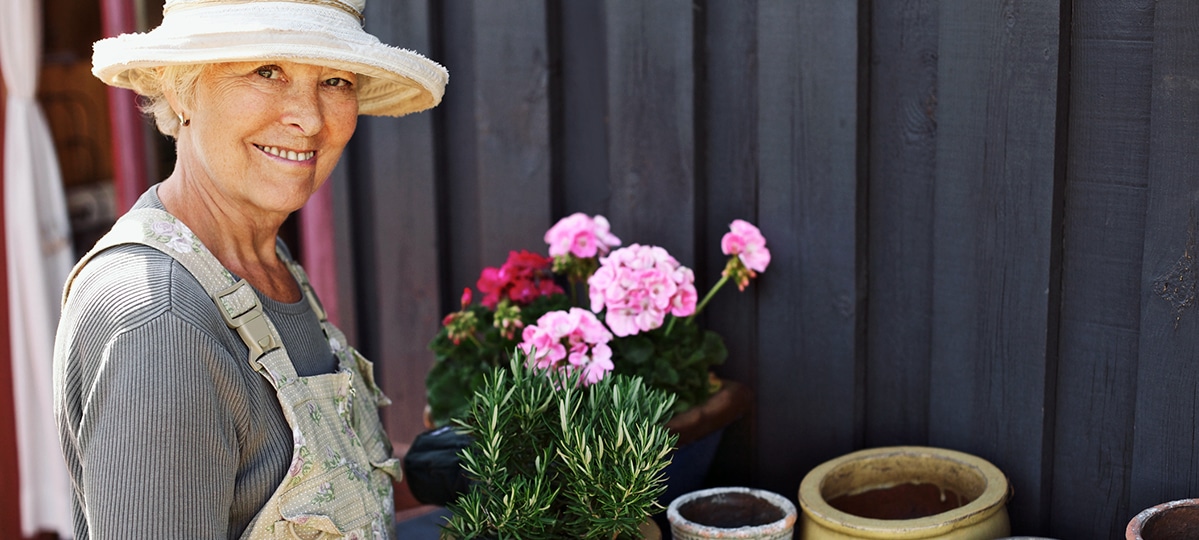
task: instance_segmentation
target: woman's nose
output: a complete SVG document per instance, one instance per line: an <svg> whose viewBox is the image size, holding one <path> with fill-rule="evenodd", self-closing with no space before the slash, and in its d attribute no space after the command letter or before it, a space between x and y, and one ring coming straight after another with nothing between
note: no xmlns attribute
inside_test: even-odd
<svg viewBox="0 0 1199 540"><path fill-rule="evenodd" d="M322 105L320 101L319 90L315 85L293 84L286 97L287 102L284 106L285 114L283 121L289 125L296 126L304 136L312 136L319 132L323 126Z"/></svg>

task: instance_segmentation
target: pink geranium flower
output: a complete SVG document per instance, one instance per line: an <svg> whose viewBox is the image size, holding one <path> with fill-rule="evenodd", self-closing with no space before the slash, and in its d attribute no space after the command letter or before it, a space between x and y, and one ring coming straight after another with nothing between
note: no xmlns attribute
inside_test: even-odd
<svg viewBox="0 0 1199 540"><path fill-rule="evenodd" d="M757 227L741 219L736 219L730 225L730 232L724 235L721 242L722 251L726 255L736 255L746 267L756 272L765 271L771 260L770 250L766 248L766 240Z"/></svg>
<svg viewBox="0 0 1199 540"><path fill-rule="evenodd" d="M588 281L592 312L606 311L605 321L616 336L622 337L652 330L661 326L667 313L677 316L688 316L695 311L697 294L694 285L694 276L691 270L682 266L661 247L635 244L614 251L600 260L600 267Z"/></svg>
<svg viewBox="0 0 1199 540"><path fill-rule="evenodd" d="M620 245L620 239L610 233L609 224L605 217L598 215L590 217L582 213L575 213L560 220L544 234L544 240L549 246L549 255L554 258L570 254L580 258L589 258L606 253L612 248Z"/></svg>
<svg viewBox="0 0 1199 540"><path fill-rule="evenodd" d="M540 317L535 324L524 328L520 347L540 369L550 369L571 374L582 371L582 384L589 385L602 379L614 366L611 360L612 352L607 344L613 337L593 313L579 308L572 308L568 311L551 311Z"/></svg>

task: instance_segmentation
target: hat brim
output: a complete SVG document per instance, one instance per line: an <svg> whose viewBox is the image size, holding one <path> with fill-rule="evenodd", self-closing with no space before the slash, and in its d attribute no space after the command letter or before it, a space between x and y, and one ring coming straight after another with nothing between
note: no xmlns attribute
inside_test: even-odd
<svg viewBox="0 0 1199 540"><path fill-rule="evenodd" d="M252 61L285 60L324 66L353 72L362 76L358 82L359 113L365 115L399 116L431 108L441 101L449 75L443 67L416 52L389 46L362 30L360 23L347 13L320 6L282 1L210 6L168 13L161 26L149 32L123 35L98 41L94 44L93 74L108 85L132 89L130 79L135 71L154 69L162 66Z"/></svg>

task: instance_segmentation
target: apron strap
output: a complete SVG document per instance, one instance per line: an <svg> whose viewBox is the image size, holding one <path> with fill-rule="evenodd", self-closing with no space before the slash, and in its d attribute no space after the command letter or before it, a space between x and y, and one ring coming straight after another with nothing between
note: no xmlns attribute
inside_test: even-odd
<svg viewBox="0 0 1199 540"><path fill-rule="evenodd" d="M62 298L64 305L76 275L94 256L109 248L125 244L140 244L154 248L178 261L201 285L212 298L228 327L236 332L249 349L249 361L255 369L279 386L295 373L278 331L263 309L258 295L244 279L236 279L182 222L166 211L150 208L144 208L131 211L119 219L108 233L75 265L67 279ZM324 326L326 318L324 310L312 294L305 275L304 280L297 279L305 296L314 307ZM296 265L279 250L279 254L291 268ZM261 363L269 358L274 369L266 370Z"/></svg>

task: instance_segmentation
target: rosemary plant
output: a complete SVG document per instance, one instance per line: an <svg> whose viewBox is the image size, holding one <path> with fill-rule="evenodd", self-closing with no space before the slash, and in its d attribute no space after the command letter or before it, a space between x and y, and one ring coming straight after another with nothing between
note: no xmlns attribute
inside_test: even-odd
<svg viewBox="0 0 1199 540"><path fill-rule="evenodd" d="M661 508L656 501L665 489L663 473L678 437L668 432L663 425L671 414L674 396L648 387L638 378L612 374L590 386L526 366L524 352L514 351L510 368L489 371L460 426L472 434L475 442L461 453L463 468L472 481L471 489L448 507L452 513L443 533L460 540L479 538L538 540L571 538L588 539L638 538L638 527Z"/></svg>

